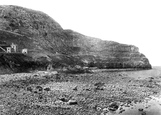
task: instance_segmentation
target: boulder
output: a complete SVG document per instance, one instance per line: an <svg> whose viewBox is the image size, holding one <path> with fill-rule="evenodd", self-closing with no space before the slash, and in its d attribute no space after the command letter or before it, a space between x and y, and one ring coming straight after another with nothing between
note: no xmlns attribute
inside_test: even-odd
<svg viewBox="0 0 161 115"><path fill-rule="evenodd" d="M116 111L119 107L118 103L114 102L113 102L109 104L108 109L111 111Z"/></svg>
<svg viewBox="0 0 161 115"><path fill-rule="evenodd" d="M70 105L77 105L79 103L75 100L69 100L67 103Z"/></svg>
<svg viewBox="0 0 161 115"><path fill-rule="evenodd" d="M43 88L45 89L43 90L48 92L52 90L49 88Z"/></svg>

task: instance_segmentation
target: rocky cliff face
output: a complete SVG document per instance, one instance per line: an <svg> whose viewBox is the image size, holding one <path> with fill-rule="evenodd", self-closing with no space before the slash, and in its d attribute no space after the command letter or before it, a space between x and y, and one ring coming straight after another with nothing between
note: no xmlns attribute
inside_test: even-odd
<svg viewBox="0 0 161 115"><path fill-rule="evenodd" d="M119 43L112 41L103 40L96 38L89 37L73 31L69 30L63 30L66 32L71 36L72 36L73 40L71 43L73 48L80 49L75 53L72 55L79 56L82 61L88 65L95 66L102 68L140 68L144 69L151 68L151 64L150 66L148 59L144 56L146 55L142 54L139 52L139 48L133 45L128 45Z"/></svg>
<svg viewBox="0 0 161 115"><path fill-rule="evenodd" d="M59 24L46 14L42 12L16 6L0 6L0 33L1 41L14 42L14 40L19 39L20 43L16 43L21 47L25 47L30 49L29 55L35 60L42 57L45 57L55 64L56 63L60 62L61 64L68 65L71 63L74 65L78 65L79 64L87 66L96 66L102 68L142 68L147 69L152 68L147 58L143 54L139 53L139 49L136 46L117 43L117 42L101 40L101 39L89 37L73 31L71 30L64 30Z"/></svg>

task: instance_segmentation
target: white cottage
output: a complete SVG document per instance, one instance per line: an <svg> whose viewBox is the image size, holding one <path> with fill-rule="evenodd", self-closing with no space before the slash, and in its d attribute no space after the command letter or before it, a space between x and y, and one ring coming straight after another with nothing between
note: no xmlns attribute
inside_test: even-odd
<svg viewBox="0 0 161 115"><path fill-rule="evenodd" d="M25 49L22 49L22 52L23 54L27 54L28 52L27 48L23 48Z"/></svg>
<svg viewBox="0 0 161 115"><path fill-rule="evenodd" d="M7 47L7 48L6 52L9 53L11 53L11 47Z"/></svg>

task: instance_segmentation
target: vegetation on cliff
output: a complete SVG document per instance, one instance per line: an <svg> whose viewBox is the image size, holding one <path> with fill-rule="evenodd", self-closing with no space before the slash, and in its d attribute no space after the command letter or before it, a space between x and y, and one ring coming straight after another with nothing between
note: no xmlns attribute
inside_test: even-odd
<svg viewBox="0 0 161 115"><path fill-rule="evenodd" d="M35 60L44 58L47 62L53 63L53 67L62 66L74 65L89 66L95 66L99 68L136 68L147 69L152 68L148 60L144 55L140 53L138 48L136 46L123 44L111 41L107 41L96 38L86 36L77 32L71 30L67 30L63 29L60 25L49 16L42 12L29 9L17 6L10 5L8 6L0 6L0 33L1 41L10 42L16 42L20 47L24 47L29 49L28 55L32 57L32 60Z"/></svg>

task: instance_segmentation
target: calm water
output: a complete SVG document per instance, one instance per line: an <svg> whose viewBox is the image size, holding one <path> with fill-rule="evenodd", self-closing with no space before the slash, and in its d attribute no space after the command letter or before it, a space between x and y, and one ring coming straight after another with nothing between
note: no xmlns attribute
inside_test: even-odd
<svg viewBox="0 0 161 115"><path fill-rule="evenodd" d="M106 115L161 115L161 95L157 95L159 96L150 96L150 97L145 99L143 102L139 103L133 103L132 106L128 107L124 107L122 108L126 110L125 111L121 113L119 113L119 110L114 113L109 113ZM161 76L161 67L152 67L154 68L150 70L136 71L129 71L128 74L130 77L135 77L137 79L144 79L150 77L155 77L153 78ZM144 109L142 110L144 111L139 111L140 108ZM161 80L161 77L160 78Z"/></svg>
<svg viewBox="0 0 161 115"><path fill-rule="evenodd" d="M133 106L129 107L125 107L125 112L124 112L121 114L119 115L161 115L161 96L157 97L154 97L152 96L144 100L144 102L135 104ZM141 108L143 109L142 113L141 111L137 111Z"/></svg>
<svg viewBox="0 0 161 115"><path fill-rule="evenodd" d="M161 66L154 66L156 67L152 67L154 68L150 70L146 70L134 71L130 71L122 72L123 73L127 73L128 72L128 75L131 77L139 79L144 79L150 77L156 77L161 76Z"/></svg>

